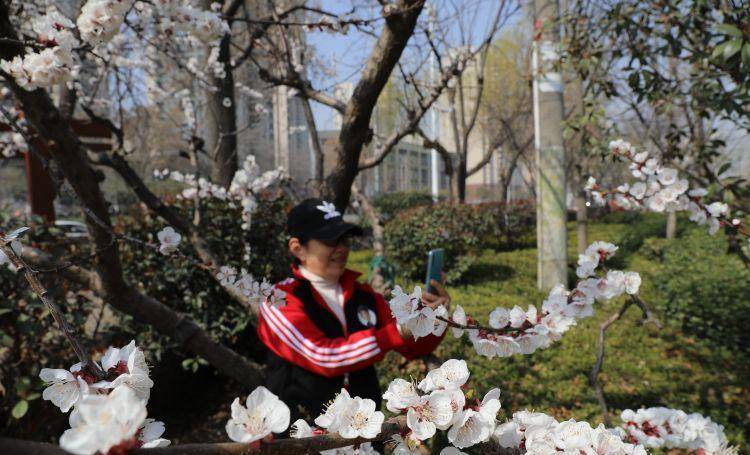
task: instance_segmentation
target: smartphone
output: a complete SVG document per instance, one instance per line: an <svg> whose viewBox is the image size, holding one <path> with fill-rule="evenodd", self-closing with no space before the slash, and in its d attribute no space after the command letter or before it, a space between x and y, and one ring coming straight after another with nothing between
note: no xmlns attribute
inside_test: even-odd
<svg viewBox="0 0 750 455"><path fill-rule="evenodd" d="M434 287L430 284L433 279L440 282L444 251L443 249L434 249L429 251L428 256L427 270L425 286L426 291L430 293L435 293Z"/></svg>

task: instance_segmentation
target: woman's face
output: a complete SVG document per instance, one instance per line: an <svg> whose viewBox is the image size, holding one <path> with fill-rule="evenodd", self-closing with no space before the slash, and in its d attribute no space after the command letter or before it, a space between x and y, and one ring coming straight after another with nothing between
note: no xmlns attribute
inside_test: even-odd
<svg viewBox="0 0 750 455"><path fill-rule="evenodd" d="M331 281L338 281L345 270L349 252L349 236L345 235L340 238L332 241L323 241L311 239L304 245L295 237L291 238L289 242L289 248L292 254L299 259L303 266L316 275Z"/></svg>

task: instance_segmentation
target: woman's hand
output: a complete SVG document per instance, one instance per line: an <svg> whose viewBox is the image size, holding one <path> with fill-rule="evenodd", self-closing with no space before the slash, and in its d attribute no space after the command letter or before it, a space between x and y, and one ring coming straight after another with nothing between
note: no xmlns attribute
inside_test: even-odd
<svg viewBox="0 0 750 455"><path fill-rule="evenodd" d="M446 310L450 311L450 305L451 299L449 294L443 287L441 283L433 279L432 278L430 284L437 294L426 292L422 293L422 300L425 305L433 309L434 309L441 305L445 306ZM440 281L444 281L444 276L442 276Z"/></svg>

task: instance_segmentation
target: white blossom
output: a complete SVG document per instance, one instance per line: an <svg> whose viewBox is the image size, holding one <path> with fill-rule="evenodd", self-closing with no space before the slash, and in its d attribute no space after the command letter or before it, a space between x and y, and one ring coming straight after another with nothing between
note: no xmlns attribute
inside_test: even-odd
<svg viewBox="0 0 750 455"><path fill-rule="evenodd" d="M95 45L109 40L119 31L120 27L124 21L127 12L133 4L133 0L88 0L85 5L81 8L81 12L76 22L82 40L93 45Z"/></svg>
<svg viewBox="0 0 750 455"><path fill-rule="evenodd" d="M135 393L137 397L145 403L149 400L150 390L154 385L153 381L149 378L149 368L146 362L144 353L135 345L134 339L130 343L122 348L109 347L103 356L101 362L102 368L109 374L116 374L117 376L111 381L101 381L94 384L94 387L105 389L113 389L125 386L132 389Z"/></svg>
<svg viewBox="0 0 750 455"><path fill-rule="evenodd" d="M393 455L422 455L421 446L422 441L416 437L410 431L405 437L399 434L394 434L391 440L395 445L393 451Z"/></svg>
<svg viewBox="0 0 750 455"><path fill-rule="evenodd" d="M247 443L262 439L272 433L281 433L289 427L290 415L290 410L279 398L263 386L259 386L246 398L246 406L241 405L239 398L235 398L231 406L231 418L226 425L226 432L232 441Z"/></svg>
<svg viewBox="0 0 750 455"><path fill-rule="evenodd" d="M369 438L373 438L379 434L384 420L384 414L376 410L376 405L373 400L354 397L343 410L340 424L338 428L338 434L344 438L350 439L360 437Z"/></svg>
<svg viewBox="0 0 750 455"><path fill-rule="evenodd" d="M453 414L450 395L442 391L436 391L427 396L420 397L416 404L412 405L407 412L407 425L411 430L417 439L424 440L432 437L438 428L445 429L452 422Z"/></svg>
<svg viewBox="0 0 750 455"><path fill-rule="evenodd" d="M161 254L168 255L176 251L177 251L179 244L181 240L181 235L174 230L171 226L167 226L156 234L160 244L159 250Z"/></svg>
<svg viewBox="0 0 750 455"><path fill-rule="evenodd" d="M326 407L324 413L317 417L314 422L320 427L326 429L331 433L338 432L338 429L341 424L341 417L344 411L351 401L351 398L346 389L342 388L340 392Z"/></svg>
<svg viewBox="0 0 750 455"><path fill-rule="evenodd" d="M106 453L114 446L134 438L144 422L147 412L143 401L138 398L133 390L127 387L118 387L108 395L88 395L79 402L70 419L71 429L65 431L60 438L59 443L63 449L74 454L89 455L99 452Z"/></svg>
<svg viewBox="0 0 750 455"><path fill-rule="evenodd" d="M496 307L489 315L489 324L491 328L498 329L502 329L508 326L510 321L510 317L509 313L507 309L502 307Z"/></svg>
<svg viewBox="0 0 750 455"><path fill-rule="evenodd" d="M431 370L419 384L419 388L425 392L431 392L435 390L450 389L458 389L466 383L470 375L465 359L449 359L438 368Z"/></svg>
<svg viewBox="0 0 750 455"><path fill-rule="evenodd" d="M390 382L388 388L383 395L383 399L386 400L386 406L389 411L396 413L400 412L418 401L419 396L413 384L413 383L400 378L397 378Z"/></svg>
<svg viewBox="0 0 750 455"><path fill-rule="evenodd" d="M67 412L85 396L89 394L89 387L86 381L79 375L81 371L81 363L77 363L68 370L43 368L40 372L40 377L44 382L50 384L42 393L43 399L51 401L56 406L60 408L63 413Z"/></svg>
<svg viewBox="0 0 750 455"><path fill-rule="evenodd" d="M313 436L314 434L312 427L303 419L298 419L292 424L290 432L290 437L295 438L304 438Z"/></svg>
<svg viewBox="0 0 750 455"><path fill-rule="evenodd" d="M170 445L171 441L168 440L161 437L165 431L165 427L164 423L150 418L144 420L136 434L138 441L138 445L142 448L152 448L165 447Z"/></svg>
<svg viewBox="0 0 750 455"><path fill-rule="evenodd" d="M464 310L461 306L457 304L452 316L451 319L454 323L462 325L466 325L467 321L466 314ZM455 338L459 338L464 334L464 329L455 327L452 327L451 330Z"/></svg>
<svg viewBox="0 0 750 455"><path fill-rule="evenodd" d="M526 313L520 307L516 305L510 310L509 314L509 318L510 326L514 328L520 328L526 321Z"/></svg>
<svg viewBox="0 0 750 455"><path fill-rule="evenodd" d="M501 406L499 399L500 389L492 389L484 397L478 410L470 409L464 409L459 417L448 432L448 438L451 443L459 448L469 447L481 442L487 441L494 432L496 424L496 416Z"/></svg>

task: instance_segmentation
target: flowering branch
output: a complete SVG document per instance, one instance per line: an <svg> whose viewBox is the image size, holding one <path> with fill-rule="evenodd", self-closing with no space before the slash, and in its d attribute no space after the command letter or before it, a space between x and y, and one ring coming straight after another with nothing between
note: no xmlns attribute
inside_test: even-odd
<svg viewBox="0 0 750 455"><path fill-rule="evenodd" d="M620 158L628 163L633 176L640 180L632 185L626 183L614 189L601 188L594 177L589 177L585 190L590 193L596 203L602 204L609 199L624 208L644 208L655 212L690 211L690 220L702 225L707 223L712 236L721 226L750 239L750 232L741 223L739 219L730 219L728 205L722 202L705 203L703 198L708 192L703 188L690 189L687 179L680 179L676 169L663 166L657 158L650 157L648 151L639 152L629 143L622 140L616 140L609 143L609 149L613 156Z"/></svg>
<svg viewBox="0 0 750 455"><path fill-rule="evenodd" d="M421 289L417 287L412 294L406 294L399 287L395 287L389 304L398 324L406 328L417 338L432 334L441 335L448 325L457 338L466 332L478 354L491 358L496 356L506 357L516 354L531 354L537 350L546 348L556 341L579 320L593 315L593 303L597 300L609 300L627 293L639 307L647 309L646 304L636 296L642 280L637 273L603 269L604 261L614 255L617 246L604 242L593 242L579 258L577 272L579 279L573 291L566 291L562 284L554 287L543 304L541 310L532 305L526 311L517 306L510 310L499 306L489 314L489 326L479 324L458 304L452 316L448 317L444 306L434 310L421 303ZM607 273L600 277L594 275L598 267ZM649 319L654 319L649 311Z"/></svg>
<svg viewBox="0 0 750 455"><path fill-rule="evenodd" d="M51 314L58 327L63 333L67 339L76 355L82 364L82 369L95 377L101 379L106 375L103 370L92 360L75 335L75 331L71 325L64 319L59 308L37 277L37 272L28 266L24 261L16 252L22 250L22 245L16 239L18 235L29 228L21 228L6 236L1 230L0 233L0 249L11 262L18 272L23 273L27 281L33 290Z"/></svg>

